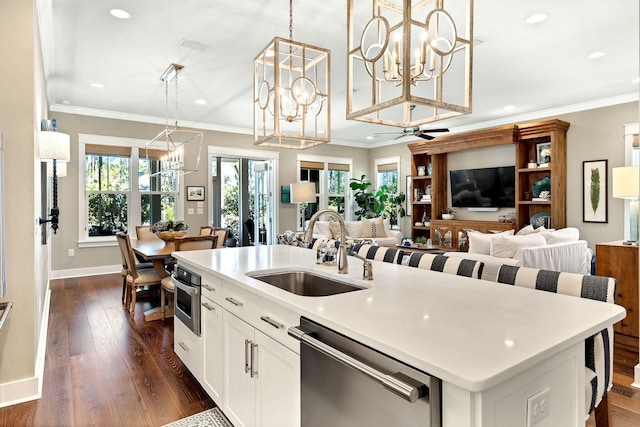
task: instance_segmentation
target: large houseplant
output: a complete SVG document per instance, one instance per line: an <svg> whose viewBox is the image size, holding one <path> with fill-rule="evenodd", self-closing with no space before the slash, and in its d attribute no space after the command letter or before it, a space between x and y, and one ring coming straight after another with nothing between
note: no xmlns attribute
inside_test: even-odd
<svg viewBox="0 0 640 427"><path fill-rule="evenodd" d="M354 192L354 198L358 208L354 213L357 219L377 217L381 215L389 219L392 225L397 225L397 217L403 217L407 214L402 206L405 200L405 196L403 192L393 193L389 187L385 185L381 186L375 193L368 190L372 183L366 178L365 174L358 178L351 178L350 187Z"/></svg>

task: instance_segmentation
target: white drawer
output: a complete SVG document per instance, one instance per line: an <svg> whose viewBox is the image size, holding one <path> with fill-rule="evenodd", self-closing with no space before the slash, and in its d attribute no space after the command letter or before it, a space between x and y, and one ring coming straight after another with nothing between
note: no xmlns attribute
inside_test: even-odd
<svg viewBox="0 0 640 427"><path fill-rule="evenodd" d="M223 280L220 278L206 273L201 275L201 289L202 295L219 304L222 304L223 298Z"/></svg>
<svg viewBox="0 0 640 427"><path fill-rule="evenodd" d="M224 295L223 307L228 311L234 314L257 329L286 346L298 354L300 345L299 341L287 335L288 327L299 325L299 315L296 313L287 309L260 296L231 283L225 281L223 289L223 297Z"/></svg>
<svg viewBox="0 0 640 427"><path fill-rule="evenodd" d="M178 319L174 317L174 351L198 381L202 383L203 373L203 349L201 337L196 335Z"/></svg>

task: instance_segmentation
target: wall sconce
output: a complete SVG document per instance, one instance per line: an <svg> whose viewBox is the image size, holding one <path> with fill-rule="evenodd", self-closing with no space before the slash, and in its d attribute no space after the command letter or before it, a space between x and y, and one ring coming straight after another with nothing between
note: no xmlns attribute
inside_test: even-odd
<svg viewBox="0 0 640 427"><path fill-rule="evenodd" d="M43 120L38 138L38 157L44 161L51 161L51 172L53 179L53 205L50 212L50 219L45 219L39 218L39 224L50 223L55 235L58 229L60 211L59 210L57 196L58 162L66 162L70 161L70 136L67 134L56 132L56 119L50 121ZM66 174L66 164L65 166L65 176Z"/></svg>
<svg viewBox="0 0 640 427"><path fill-rule="evenodd" d="M316 203L316 187L314 182L304 182L302 183L291 183L290 188L291 204L299 204L300 208L300 213L302 220L302 231L305 232L305 218L304 214L308 203Z"/></svg>
<svg viewBox="0 0 640 427"><path fill-rule="evenodd" d="M613 192L612 196L615 198L630 199L630 240L622 243L629 245L638 245L638 220L639 204L638 199L640 195L640 166L628 166L626 167L617 167L612 169L612 188Z"/></svg>

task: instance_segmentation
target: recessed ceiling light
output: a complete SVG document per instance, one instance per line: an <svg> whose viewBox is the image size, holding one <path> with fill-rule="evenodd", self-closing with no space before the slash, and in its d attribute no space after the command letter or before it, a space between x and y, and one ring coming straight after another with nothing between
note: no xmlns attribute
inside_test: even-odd
<svg viewBox="0 0 640 427"><path fill-rule="evenodd" d="M126 19L130 18L130 14L124 10L120 9L111 9L110 12L111 15L117 18L122 19Z"/></svg>
<svg viewBox="0 0 640 427"><path fill-rule="evenodd" d="M515 109L515 106L511 105L506 105L504 108L505 111L510 111Z"/></svg>
<svg viewBox="0 0 640 427"><path fill-rule="evenodd" d="M103 84L95 82L96 83L91 83L90 86L96 88L103 88L104 86Z"/></svg>
<svg viewBox="0 0 640 427"><path fill-rule="evenodd" d="M597 51L588 55L588 58L591 59L595 59L600 58L606 55L606 52L601 51Z"/></svg>
<svg viewBox="0 0 640 427"><path fill-rule="evenodd" d="M195 99L195 103L199 105L204 105L206 104L206 100L201 99L197 99L196 101Z"/></svg>
<svg viewBox="0 0 640 427"><path fill-rule="evenodd" d="M372 136L367 136L366 139L368 140L372 140L375 138Z"/></svg>
<svg viewBox="0 0 640 427"><path fill-rule="evenodd" d="M542 13L535 13L526 18L525 22L529 24L534 24L542 22L547 19L547 15Z"/></svg>

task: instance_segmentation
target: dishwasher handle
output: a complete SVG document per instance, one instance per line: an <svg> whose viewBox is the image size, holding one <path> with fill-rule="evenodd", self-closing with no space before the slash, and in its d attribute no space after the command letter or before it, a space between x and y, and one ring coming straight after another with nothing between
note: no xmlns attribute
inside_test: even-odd
<svg viewBox="0 0 640 427"><path fill-rule="evenodd" d="M362 373L380 384L397 395L412 403L421 398L424 394L423 392L427 387L423 384L415 386L404 381L392 375L380 371L375 368L360 361L321 341L313 337L307 332L297 327L289 327L288 334L301 342L341 363Z"/></svg>

